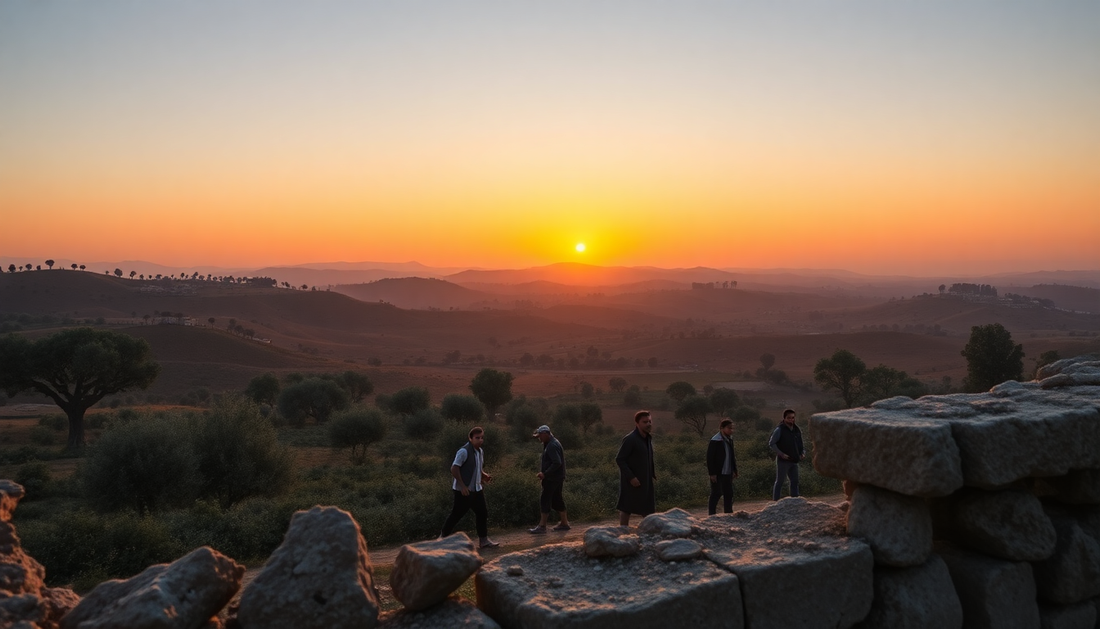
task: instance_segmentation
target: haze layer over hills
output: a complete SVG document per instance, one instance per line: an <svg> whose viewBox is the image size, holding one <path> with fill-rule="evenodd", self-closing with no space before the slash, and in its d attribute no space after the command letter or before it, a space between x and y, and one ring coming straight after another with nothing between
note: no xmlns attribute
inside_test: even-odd
<svg viewBox="0 0 1100 629"><path fill-rule="evenodd" d="M418 384L443 392L464 389L471 370L489 365L516 371L518 392L541 395L572 387L581 378L601 380L606 373L629 372L635 382L651 376L656 386L675 372L708 372L723 380L756 371L762 353L771 353L793 381L809 382L814 362L841 347L854 351L870 365L885 363L931 382L963 376L966 363L959 353L972 326L999 321L1009 329L1031 359L1052 348L1067 355L1100 350L1100 289L1093 287L1100 273L1046 274L1044 278L1081 281L1079 286L997 284L998 297L954 293L948 280L789 273L742 274L710 269L606 269L567 265L503 272L462 271L439 278L389 277L365 283L305 287L277 276L216 276L181 270L160 278L119 266L122 277L97 271L75 271L57 262L57 269L0 273L0 313L6 331L17 328L30 335L46 334L61 326L81 324L108 326L148 339L166 370L157 388L175 392L201 385L216 390L239 388L256 373L356 368L370 370L379 387ZM409 267L379 273L400 277ZM334 270L306 269L323 275Z"/></svg>

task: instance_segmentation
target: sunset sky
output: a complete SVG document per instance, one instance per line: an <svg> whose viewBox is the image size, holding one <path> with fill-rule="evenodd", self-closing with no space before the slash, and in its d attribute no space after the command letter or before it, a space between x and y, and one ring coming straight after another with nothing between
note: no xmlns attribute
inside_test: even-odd
<svg viewBox="0 0 1100 629"><path fill-rule="evenodd" d="M989 0L565 1L556 2L391 0L387 1L6 0L0 4L0 255L96 261L141 259L175 265L257 266L343 260L416 261L431 265L515 268L568 261L607 265L842 268L865 273L926 274L1100 268L1100 1Z"/></svg>

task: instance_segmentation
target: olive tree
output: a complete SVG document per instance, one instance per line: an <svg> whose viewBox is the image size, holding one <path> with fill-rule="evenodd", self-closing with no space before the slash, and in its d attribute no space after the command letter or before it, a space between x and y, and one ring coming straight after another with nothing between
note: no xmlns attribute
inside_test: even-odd
<svg viewBox="0 0 1100 629"><path fill-rule="evenodd" d="M511 387L513 380L513 374L489 368L485 368L479 371L472 380L469 387L476 398L485 405L489 418L493 419L498 408L512 399Z"/></svg>
<svg viewBox="0 0 1100 629"><path fill-rule="evenodd" d="M852 407L860 394L860 378L866 370L866 366L864 362L848 350L839 349L830 357L820 359L814 369L815 381L819 383L824 390L833 389L837 391L848 408Z"/></svg>
<svg viewBox="0 0 1100 629"><path fill-rule="evenodd" d="M353 463L359 465L365 463L367 448L372 444L382 440L386 433L386 424L382 413L376 409L355 408L336 414L329 425L329 435L331 443L334 448L350 448L351 452L350 456Z"/></svg>
<svg viewBox="0 0 1100 629"><path fill-rule="evenodd" d="M1009 380L1022 380L1024 351L1021 344L1014 344L1010 332L999 323L973 327L969 341L961 353L967 360L967 371L966 388L972 392L986 391L996 385Z"/></svg>
<svg viewBox="0 0 1100 629"><path fill-rule="evenodd" d="M153 383L160 371L159 364L153 361L151 348L146 341L125 334L88 328L74 328L32 341L24 336L12 334L0 338L0 387L10 396L23 392L36 392L52 399L67 415L69 429L67 449L78 449L85 444L84 417L86 410L106 396L135 388L146 389Z"/></svg>

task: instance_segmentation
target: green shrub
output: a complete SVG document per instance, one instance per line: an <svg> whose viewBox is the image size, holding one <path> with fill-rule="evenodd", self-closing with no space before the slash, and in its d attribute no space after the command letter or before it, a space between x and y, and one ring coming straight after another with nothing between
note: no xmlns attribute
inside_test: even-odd
<svg viewBox="0 0 1100 629"><path fill-rule="evenodd" d="M443 417L460 424L476 424L484 418L484 407L476 397L470 395L450 394L444 397L441 403L440 413Z"/></svg>
<svg viewBox="0 0 1100 629"><path fill-rule="evenodd" d="M430 394L426 388L413 386L402 389L389 396L389 405L392 410L397 413L405 416L409 416L421 411L429 408L431 403Z"/></svg>
<svg viewBox="0 0 1100 629"><path fill-rule="evenodd" d="M329 426L329 433L332 445L336 448L351 448L351 461L359 466L365 461L367 448L372 444L379 441L386 435L386 424L381 412L376 409L357 408L352 410L340 412L334 416Z"/></svg>
<svg viewBox="0 0 1100 629"><path fill-rule="evenodd" d="M279 444L275 428L260 415L259 409L253 402L242 397L219 397L211 410L203 414L192 434L193 450L198 456L198 471L201 481L199 492L201 496L216 498L225 508L250 496L271 495L281 492L293 477L293 461L291 453Z"/></svg>
<svg viewBox="0 0 1100 629"><path fill-rule="evenodd" d="M163 524L151 517L130 514L102 515L86 510L66 513L64 518L49 518L19 523L19 531L25 550L45 566L51 583L61 584L72 583L76 591L84 591L104 580L113 577L128 577L137 574L152 564L172 561L190 550L178 543Z"/></svg>
<svg viewBox="0 0 1100 629"><path fill-rule="evenodd" d="M66 430L68 423L67 417L63 414L52 414L41 416L38 421L38 426L45 426L55 431L62 431Z"/></svg>
<svg viewBox="0 0 1100 629"><path fill-rule="evenodd" d="M430 441L436 438L444 425L443 417L434 409L428 408L401 419L402 432L409 438L420 441Z"/></svg>
<svg viewBox="0 0 1100 629"><path fill-rule="evenodd" d="M29 432L29 439L33 444L46 447L56 445L58 441L58 437L57 432L50 427L41 425L32 426Z"/></svg>
<svg viewBox="0 0 1100 629"><path fill-rule="evenodd" d="M15 482L23 486L26 492L25 501L30 501L46 496L52 486L52 476L46 462L34 461L22 465L17 471L14 478Z"/></svg>
<svg viewBox="0 0 1100 629"><path fill-rule="evenodd" d="M192 426L184 418L174 417L169 419L136 421L120 425L108 430L90 446L80 473L89 501L108 509L132 508L144 513L158 507L187 504L197 496L200 484L196 456L191 442Z"/></svg>
<svg viewBox="0 0 1100 629"><path fill-rule="evenodd" d="M303 426L307 418L312 418L318 423L324 423L334 412L348 408L350 401L348 393L332 380L315 377L310 377L290 385L283 389L279 395L277 403L278 413L292 425Z"/></svg>

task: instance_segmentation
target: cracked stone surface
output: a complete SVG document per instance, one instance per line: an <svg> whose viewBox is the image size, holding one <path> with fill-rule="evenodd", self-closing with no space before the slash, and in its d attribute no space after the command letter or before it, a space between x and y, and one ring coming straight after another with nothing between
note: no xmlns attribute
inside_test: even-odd
<svg viewBox="0 0 1100 629"><path fill-rule="evenodd" d="M592 558L586 554L582 543L568 543L508 554L483 566L475 578L478 607L506 629L635 629L643 627L741 628L743 617L737 576L703 558L685 561L666 562L659 558L654 547L658 539L653 537L652 544L643 543L638 553L625 557Z"/></svg>
<svg viewBox="0 0 1100 629"><path fill-rule="evenodd" d="M1021 383L1010 381L997 386L987 393L926 396L915 400L900 396L876 402L869 407L814 415L809 422L814 445L814 467L823 475L877 486L908 495L932 497L949 495L963 486L991 489L1005 487L1024 478L1064 476L1074 469L1100 469L1100 430L1095 430L1100 417L1100 386L1041 387L1038 382Z"/></svg>
<svg viewBox="0 0 1100 629"><path fill-rule="evenodd" d="M870 610L873 598L873 554L867 543L846 536L845 512L835 507L803 498L785 498L754 514L742 512L711 516L700 521L701 533L698 538L709 558L737 575L740 582L747 627L751 629L777 627L822 628L851 627L864 618Z"/></svg>

